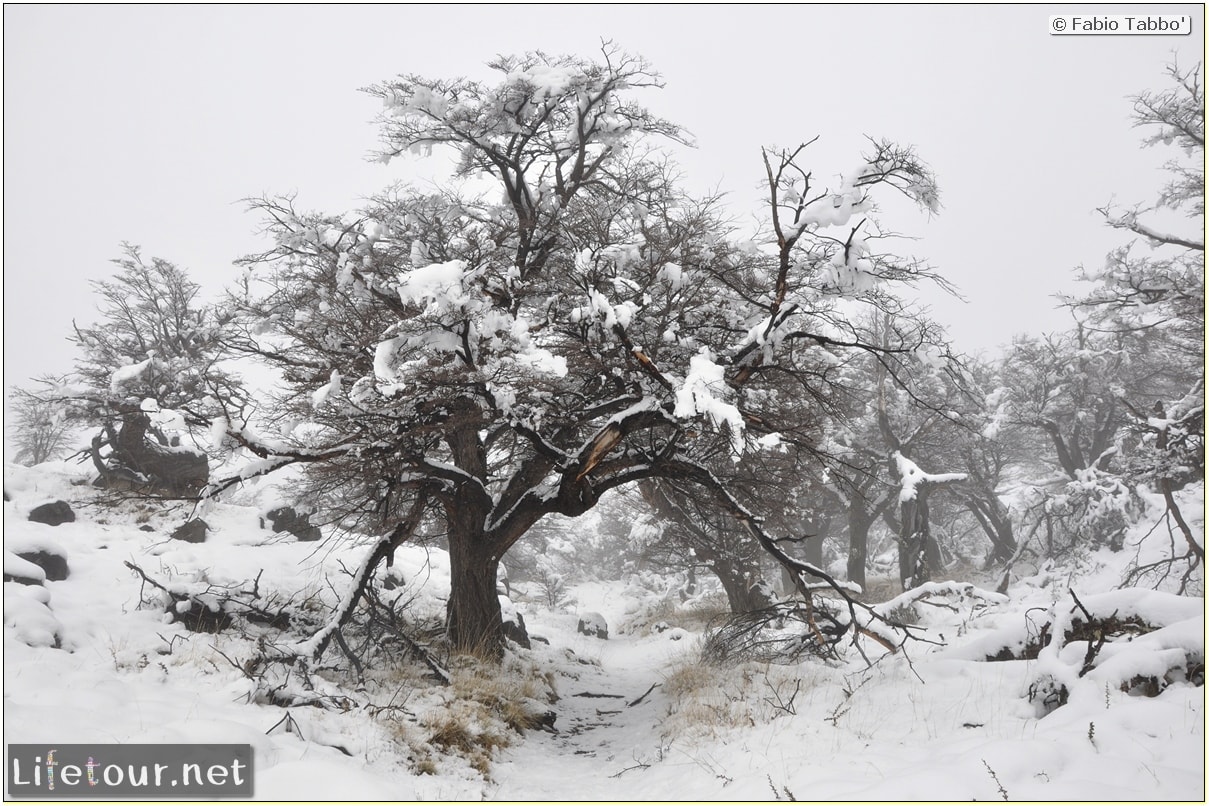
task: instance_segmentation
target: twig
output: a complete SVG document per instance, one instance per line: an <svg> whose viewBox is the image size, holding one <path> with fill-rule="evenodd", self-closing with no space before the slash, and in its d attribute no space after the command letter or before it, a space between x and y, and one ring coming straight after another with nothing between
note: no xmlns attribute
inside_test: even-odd
<svg viewBox="0 0 1209 806"><path fill-rule="evenodd" d="M139 574L142 579L147 583L158 589L163 591L171 596L172 592L162 584L148 576L140 567L128 561L124 561L125 566Z"/></svg>
<svg viewBox="0 0 1209 806"><path fill-rule="evenodd" d="M639 704L660 684L655 682L648 690L639 697L633 701L628 703L626 707L633 707Z"/></svg>
<svg viewBox="0 0 1209 806"><path fill-rule="evenodd" d="M1004 801L1009 801L1009 797L1007 792L997 776L996 772L992 769L987 761L983 759L983 763L997 786L1000 794Z"/></svg>
<svg viewBox="0 0 1209 806"><path fill-rule="evenodd" d="M293 718L291 713L287 710L281 719L266 731L265 733L267 736L284 723L286 733L295 733L305 741L305 738L302 733L300 726L297 721Z"/></svg>
<svg viewBox="0 0 1209 806"><path fill-rule="evenodd" d="M648 769L651 765L643 762L639 762L634 765L625 768L609 776L611 778L620 778L620 776L629 771L636 769Z"/></svg>
<svg viewBox="0 0 1209 806"><path fill-rule="evenodd" d="M770 774L767 778L769 785L773 792L775 799L779 801L784 799L795 803L797 799L787 786L783 785L779 790L773 781Z"/></svg>
<svg viewBox="0 0 1209 806"><path fill-rule="evenodd" d="M341 632L338 628L333 634L334 640L353 666L359 678L364 680L364 669L362 664L354 652L349 647Z"/></svg>
<svg viewBox="0 0 1209 806"><path fill-rule="evenodd" d="M1084 614L1088 620L1089 624L1094 622L1094 618L1079 599L1072 588L1067 588L1075 603Z"/></svg>
<svg viewBox="0 0 1209 806"><path fill-rule="evenodd" d="M779 687L774 687L766 675L764 681L767 687L772 691L776 698L776 703L773 703L772 698L764 698L764 701L780 710L792 715L796 715L796 710L794 704L796 697L800 691L801 683L801 678L796 680L795 688L793 692L789 697L787 701L781 696Z"/></svg>

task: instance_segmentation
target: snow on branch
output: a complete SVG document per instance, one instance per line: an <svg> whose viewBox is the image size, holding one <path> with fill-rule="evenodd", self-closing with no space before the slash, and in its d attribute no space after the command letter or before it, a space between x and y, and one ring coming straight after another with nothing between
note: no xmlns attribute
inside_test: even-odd
<svg viewBox="0 0 1209 806"><path fill-rule="evenodd" d="M953 581L926 582L886 602L873 606L873 611L880 615L887 616L904 607L931 596L951 596L963 599L977 599L992 604L1006 604L1010 599L1005 595L984 590L971 584Z"/></svg>
<svg viewBox="0 0 1209 806"><path fill-rule="evenodd" d="M734 456L742 455L744 448L744 421L738 407L715 396L725 390L724 368L714 362L712 354L707 347L690 359L689 371L684 383L676 393L675 416L685 418L704 414L715 427L721 428L724 424L728 427Z"/></svg>
<svg viewBox="0 0 1209 806"><path fill-rule="evenodd" d="M901 481L900 502L906 502L915 500L920 484L940 484L966 480L969 476L964 473L952 473L932 474L924 472L919 466L896 450L893 455Z"/></svg>
<svg viewBox="0 0 1209 806"><path fill-rule="evenodd" d="M1186 681L1203 686L1205 620L1203 599L1129 587L1121 590L1079 597L1071 590L1073 604L1059 603L1052 608L1043 627L1042 640L1028 697L1044 712L1063 705L1074 697L1102 698L1106 687L1154 696L1171 684ZM1072 645L1081 645L1082 653L1069 651ZM1083 663L1076 663L1080 653Z"/></svg>
<svg viewBox="0 0 1209 806"><path fill-rule="evenodd" d="M115 396L121 394L120 389L123 385L140 377L154 364L155 350L149 350L147 359L141 362L120 367L111 374L110 391Z"/></svg>
<svg viewBox="0 0 1209 806"><path fill-rule="evenodd" d="M1205 248L1204 239L1198 240L1156 230L1138 219L1136 214L1132 212L1117 215L1113 215L1102 209L1108 225L1117 229L1125 229L1148 239L1154 245L1172 245L1203 252Z"/></svg>

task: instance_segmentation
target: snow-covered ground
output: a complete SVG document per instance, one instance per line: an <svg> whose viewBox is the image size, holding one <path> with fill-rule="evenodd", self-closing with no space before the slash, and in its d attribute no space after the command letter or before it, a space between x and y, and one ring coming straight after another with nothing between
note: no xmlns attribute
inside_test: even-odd
<svg viewBox="0 0 1209 806"><path fill-rule="evenodd" d="M69 578L36 585L5 582L4 728L7 743L250 743L255 749L257 799L790 800L1204 800L1204 689L1176 676L1157 697L1122 691L1120 686L1157 663L1189 669L1204 662L1204 599L1110 591L1108 563L1073 584L1084 606L1097 615L1137 616L1162 629L1103 651L1098 667L1079 677L1086 642L1056 645L1035 660L984 661L986 655L1023 643L1050 614L1071 620L1070 576L1052 573L1013 584L1008 602L986 605L950 596L919 607L929 636L946 646L915 645L907 655L871 654L872 668L856 655L842 662L710 667L697 661L704 621L634 581L581 583L570 591L572 604L556 612L513 591L531 634L549 641L511 652L500 671L456 664L452 687L434 686L417 667L369 670L361 682L318 673L316 691L339 707L281 707L258 695L254 681L236 666L250 656L253 641L236 634L193 632L165 620L157 593L124 564L129 561L155 580L191 591L258 580L261 595L294 594L320 615L342 595L367 546L297 542L262 528L255 506L218 505L205 516L213 529L204 544L167 539L184 514L131 503L115 511L95 505L86 470L65 464L5 468L5 571L37 575L12 553L42 549L67 556ZM408 549L395 559L417 617L437 617L448 588L448 569L441 552ZM554 730L514 731L498 722L505 696L546 707L556 715ZM71 502L78 519L55 527L26 521L30 508L59 498ZM486 750L445 750L435 738L442 727L459 720L486 745ZM1028 697L1030 686L1063 682L1070 701L1050 712ZM608 641L576 633L579 617L598 612L610 626Z"/></svg>

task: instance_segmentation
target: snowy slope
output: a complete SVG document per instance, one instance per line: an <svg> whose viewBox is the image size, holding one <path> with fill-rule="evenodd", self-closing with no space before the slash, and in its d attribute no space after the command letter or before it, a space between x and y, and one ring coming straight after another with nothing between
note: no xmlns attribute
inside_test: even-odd
<svg viewBox="0 0 1209 806"><path fill-rule="evenodd" d="M568 611L551 611L515 593L532 633L550 641L511 654L503 670L486 674L458 667L454 687L436 687L412 670L374 669L363 682L320 675L323 692L344 703L341 708L284 707L256 700L254 684L231 662L247 658L252 643L238 635L191 633L149 603L157 597L124 563L129 560L155 579L200 589L256 579L263 594L300 592L319 614L338 599L367 547L337 543L299 543L261 528L256 506L218 505L206 515L213 530L205 543L188 544L166 537L185 516L134 503L113 511L96 505L85 468L51 463L32 469L6 467L5 547L57 546L68 558L70 577L36 586L5 583L4 728L9 743L130 742L249 742L255 749L258 800L388 799L832 800L915 799L1155 800L1204 798L1204 688L1177 679L1155 698L1128 694L1109 684L1164 651L1198 649L1203 664L1203 599L1108 592L1104 568L1079 593L1089 609L1139 613L1166 627L1118 650L1116 678L1107 666L1071 680L1069 702L1048 714L1026 694L1042 674L1077 667L1082 648L1073 644L1048 659L983 662L996 649L1023 641L1041 613L1070 614L1067 576L1017 583L1009 603L972 610L968 603L942 602L924 609L928 636L948 646L915 645L909 655L879 656L871 669L857 656L841 662L717 669L696 662L701 624L668 607L664 632L648 629L640 586L603 582L578 586ZM483 694L491 675L556 713L554 731L507 732L487 762L440 748L433 738L444 719L466 719L481 736L499 728ZM448 589L448 565L441 552L400 551L394 573L406 581L418 616L438 617ZM56 498L71 502L78 520L54 528L25 520L30 508ZM610 640L575 634L579 614L598 612L610 623Z"/></svg>

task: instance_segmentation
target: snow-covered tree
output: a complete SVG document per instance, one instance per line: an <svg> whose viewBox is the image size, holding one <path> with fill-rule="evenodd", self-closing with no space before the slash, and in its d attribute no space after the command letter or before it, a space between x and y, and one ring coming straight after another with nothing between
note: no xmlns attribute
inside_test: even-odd
<svg viewBox="0 0 1209 806"><path fill-rule="evenodd" d="M1157 365L1146 360L1143 341L1130 334L1099 334L1078 324L1068 332L1016 338L998 369L1004 386L1001 396L1006 420L1028 445L1028 493L1025 500L1027 533L1045 535L1041 543L1045 556L1059 556L1078 546L1118 545L1132 504L1128 491L1116 479L1122 447L1126 389L1140 390Z"/></svg>
<svg viewBox="0 0 1209 806"><path fill-rule="evenodd" d="M1152 205L1125 209L1113 204L1100 209L1108 225L1136 237L1134 241L1111 252L1101 268L1082 271L1082 278L1096 285L1088 294L1064 300L1080 320L1114 333L1159 330L1193 357L1191 362L1203 368L1204 306L1204 146L1205 112L1202 68L1200 64L1186 71L1173 64L1167 70L1173 86L1160 92L1146 92L1134 97L1134 124L1147 132L1143 145L1173 147L1180 152L1163 166L1169 179ZM1183 233L1177 223L1181 218L1192 222Z"/></svg>
<svg viewBox="0 0 1209 806"><path fill-rule="evenodd" d="M126 244L124 257L113 261L120 269L112 279L93 283L102 319L90 327L75 326L75 340L80 351L75 373L53 393L68 404L69 415L73 422L98 429L90 450L102 484L177 496L196 495L208 479L207 455L198 447L213 413L206 402L213 391L231 389L230 377L216 367L221 355L223 317L198 303L199 286L180 268L162 258L144 259L137 247Z"/></svg>
<svg viewBox="0 0 1209 806"><path fill-rule="evenodd" d="M1187 484L1204 478L1204 319L1205 297L1204 227L1204 147L1205 113L1202 65L1185 70L1173 64L1167 69L1172 85L1164 91L1143 93L1134 97L1134 124L1147 132L1144 145L1176 147L1181 154L1164 165L1168 180L1154 204L1124 209L1110 205L1100 210L1109 226L1137 236L1134 241L1111 252L1101 269L1083 271L1082 278L1095 284L1089 293L1064 299L1080 326L1146 347L1145 357L1133 349L1133 362L1148 366L1148 380L1131 388L1118 388L1116 396L1122 427L1132 435L1132 450L1119 465L1127 484L1147 483L1163 494L1168 514L1175 520L1187 546L1192 566L1204 563L1204 551L1175 500L1174 493ZM1174 227L1180 217L1193 221L1184 233Z"/></svg>
<svg viewBox="0 0 1209 806"><path fill-rule="evenodd" d="M938 195L930 173L911 151L883 142L829 189L800 166L805 147L768 156L772 244L736 244L715 199L694 200L677 188L667 163L645 143L652 137L684 142L684 132L638 105L632 95L661 82L646 62L606 44L598 61L535 54L493 61L494 82L406 77L369 88L383 103L384 159L450 146L460 155L452 180L434 194L400 189L353 215L329 216L297 212L286 199L258 202L276 244L250 263L264 290L240 301L244 330L238 345L279 368L288 388L268 419L257 422L250 407L229 406L227 436L257 458L244 472L211 486L211 494L289 464L348 481L343 505L378 517L384 538L369 560L383 559L427 517L441 524L448 539L452 576L447 629L455 649L496 652L503 646L496 580L498 562L538 521L553 514L574 517L594 507L607 491L646 479L670 478L704 487L800 580L825 573L787 555L704 459L723 449L737 457L781 429L778 413L824 398L836 352L865 348L836 298L886 307L892 302L885 283L929 276L920 266L881 253L871 216L875 191L894 189L933 209ZM932 338L920 329L912 349Z"/></svg>
<svg viewBox="0 0 1209 806"><path fill-rule="evenodd" d="M899 478L895 452L901 452L923 462L949 463L950 457L939 458L940 448L953 435L944 430L955 415L953 398L957 393L961 375L959 362L931 343L920 344L915 334L920 330L939 333L939 328L920 313L905 309L894 315L885 311L858 321L863 340L880 348L851 355L833 369L836 378L826 436L819 450L821 465L820 491L842 512L848 540L847 579L865 587L871 537L884 519L896 534L901 531L898 509Z"/></svg>
<svg viewBox="0 0 1209 806"><path fill-rule="evenodd" d="M679 484L671 480L652 481L641 484L642 498L651 511L646 520L639 522L645 556L655 558L668 567L686 570L694 581L698 571L707 571L719 579L732 614L741 614L770 604L769 587L761 564L765 554L757 541L707 493L692 485ZM752 499L750 485L735 484L733 479L726 479L751 511L771 512L782 522L798 509L788 501L779 501L772 508L766 505L776 494L774 485L768 485L757 491L766 495ZM796 535L777 527L776 532L792 539L803 539L804 535ZM773 524L765 523L766 528L775 528Z"/></svg>
<svg viewBox="0 0 1209 806"><path fill-rule="evenodd" d="M1048 465L1057 473L1073 480L1088 468L1107 469L1116 453L1115 439L1124 415L1118 392L1132 359L1124 343L1077 326L1069 332L1039 336L1020 336L1012 343L1001 371L1010 388L1012 423L1035 429L1050 445Z"/></svg>
<svg viewBox="0 0 1209 806"><path fill-rule="evenodd" d="M72 427L66 415L66 407L62 401L55 398L52 390L63 382L61 378L49 378L46 389L38 391L26 388L16 388L10 393L9 404L14 419L10 424L10 437L16 450L12 460L19 464L34 465L61 457L64 451L70 447Z"/></svg>
<svg viewBox="0 0 1209 806"><path fill-rule="evenodd" d="M955 455L949 466L958 467L966 474L966 481L954 489L990 544L991 548L987 555L987 565L1012 561L1019 547L1014 516L1005 500L1010 473L1025 459L1026 437L1010 421L1007 410L1007 392L993 366L985 362L971 361L968 367L970 371L970 392L960 407L961 427L952 431L952 447Z"/></svg>

